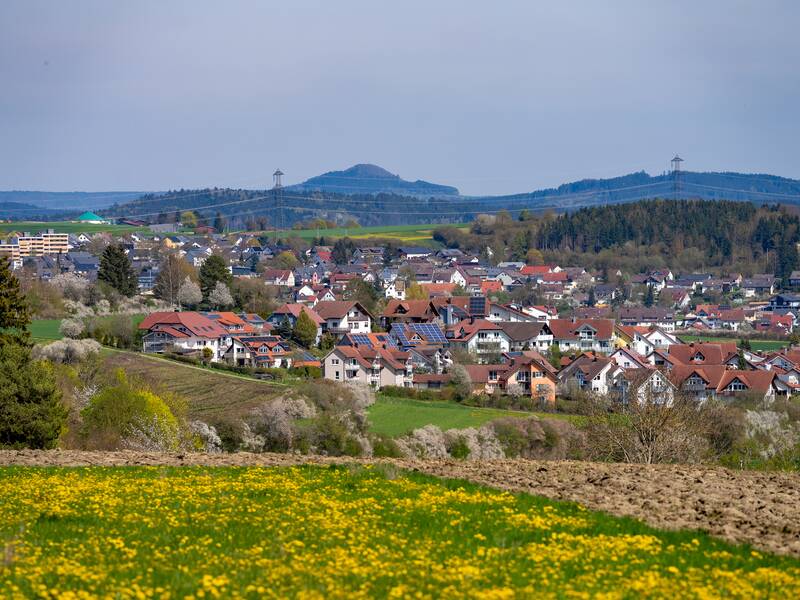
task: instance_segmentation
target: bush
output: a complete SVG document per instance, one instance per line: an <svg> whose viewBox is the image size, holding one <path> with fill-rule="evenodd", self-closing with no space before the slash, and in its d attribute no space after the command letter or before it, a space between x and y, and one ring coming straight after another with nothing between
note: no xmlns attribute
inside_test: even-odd
<svg viewBox="0 0 800 600"><path fill-rule="evenodd" d="M101 348L100 344L96 341L92 339L84 339L80 340L68 339L62 339L43 346L36 346L33 351L35 357L56 363L63 364L78 364L89 356L98 354Z"/></svg>
<svg viewBox="0 0 800 600"><path fill-rule="evenodd" d="M508 417L489 422L506 457L518 457L534 459L556 460L581 458L585 452L585 434L566 421L551 419L523 418Z"/></svg>
<svg viewBox="0 0 800 600"><path fill-rule="evenodd" d="M53 448L65 428L68 412L62 401L61 392L55 382L52 366L46 362L32 359L30 351L24 347L11 344L0 345L0 447Z"/></svg>
<svg viewBox="0 0 800 600"><path fill-rule="evenodd" d="M372 453L374 457L380 457L397 458L402 456L402 453L396 441L390 437L385 435L374 435L372 438Z"/></svg>
<svg viewBox="0 0 800 600"><path fill-rule="evenodd" d="M132 384L121 370L117 373L117 383L102 390L91 399L88 406L82 411L83 424L81 433L86 447L97 449L113 449L128 448L146 450L177 450L183 441L181 426L172 409L165 400L146 387ZM176 399L168 397L174 406Z"/></svg>
<svg viewBox="0 0 800 600"><path fill-rule="evenodd" d="M77 319L68 319L70 318L62 320L58 331L66 338L76 339L80 338L84 331L84 326L83 322Z"/></svg>
<svg viewBox="0 0 800 600"><path fill-rule="evenodd" d="M460 434L456 434L446 438L446 447L448 452L453 458L460 459L466 459L470 454L470 448L464 436Z"/></svg>

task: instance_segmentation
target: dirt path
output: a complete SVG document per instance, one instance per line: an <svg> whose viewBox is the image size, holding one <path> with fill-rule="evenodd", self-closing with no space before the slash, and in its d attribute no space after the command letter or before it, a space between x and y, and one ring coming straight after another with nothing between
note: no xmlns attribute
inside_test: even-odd
<svg viewBox="0 0 800 600"><path fill-rule="evenodd" d="M122 466L139 465L282 466L308 463L319 464L350 462L382 462L442 477L460 478L498 488L535 494L554 499L576 501L587 507L618 515L639 518L656 527L701 529L732 542L749 543L760 549L800 557L800 474L729 471L725 469L679 465L650 466L563 461L559 462L516 460L476 462L390 459L366 460L270 454L198 454L180 455L122 452L117 453L62 451L0 451L0 465L45 466Z"/></svg>

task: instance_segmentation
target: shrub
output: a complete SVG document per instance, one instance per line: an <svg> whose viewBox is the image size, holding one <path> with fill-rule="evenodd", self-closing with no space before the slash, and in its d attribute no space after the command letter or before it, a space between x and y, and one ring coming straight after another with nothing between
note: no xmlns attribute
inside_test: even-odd
<svg viewBox="0 0 800 600"><path fill-rule="evenodd" d="M76 364L81 362L90 356L98 354L101 348L100 344L96 341L92 339L83 339L79 340L71 339L62 339L43 346L36 346L34 349L34 356L38 358L56 363L65 364Z"/></svg>
<svg viewBox="0 0 800 600"><path fill-rule="evenodd" d="M76 339L80 338L84 331L84 326L83 322L77 319L68 319L63 319L60 325L59 330L62 335L67 338Z"/></svg>
<svg viewBox="0 0 800 600"><path fill-rule="evenodd" d="M551 419L524 418L507 417L493 421L487 425L492 428L506 457L518 457L534 459L559 460L569 458L575 459L584 455L585 434L566 421Z"/></svg>
<svg viewBox="0 0 800 600"><path fill-rule="evenodd" d="M413 430L410 434L399 439L396 442L404 456L410 457L427 458L445 458L449 457L444 434L440 428L433 425L427 425L423 427Z"/></svg>
<svg viewBox="0 0 800 600"><path fill-rule="evenodd" d="M40 360L32 360L30 351L25 347L9 344L0 344L0 446L38 448L53 448L65 428L68 411L62 402L61 393L55 382L52 365Z"/></svg>
<svg viewBox="0 0 800 600"><path fill-rule="evenodd" d="M470 454L470 448L464 436L460 434L446 436L446 447L448 452L453 458L460 459L466 459Z"/></svg>
<svg viewBox="0 0 800 600"><path fill-rule="evenodd" d="M382 457L397 458L402 456L402 453L396 441L390 437L385 435L374 435L372 438L372 454L376 457Z"/></svg>
<svg viewBox="0 0 800 600"><path fill-rule="evenodd" d="M104 388L91 399L88 406L82 411L83 424L81 433L86 447L101 449L118 449L124 447L147 450L177 450L183 440L180 423L164 398L158 396L149 389L130 383L122 370L117 373L117 381L115 385Z"/></svg>

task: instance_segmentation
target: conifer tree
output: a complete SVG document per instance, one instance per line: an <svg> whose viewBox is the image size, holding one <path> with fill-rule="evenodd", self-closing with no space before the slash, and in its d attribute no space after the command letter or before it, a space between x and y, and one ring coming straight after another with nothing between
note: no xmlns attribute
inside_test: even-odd
<svg viewBox="0 0 800 600"><path fill-rule="evenodd" d="M98 280L106 283L123 295L129 297L133 296L136 292L138 287L138 281L130 260L122 246L118 244L113 244L106 247L101 256L100 267L98 273Z"/></svg>

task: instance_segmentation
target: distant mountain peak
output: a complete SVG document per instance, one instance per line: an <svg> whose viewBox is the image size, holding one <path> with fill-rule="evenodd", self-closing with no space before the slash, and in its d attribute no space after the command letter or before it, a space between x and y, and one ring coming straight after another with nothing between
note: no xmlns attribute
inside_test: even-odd
<svg viewBox="0 0 800 600"><path fill-rule="evenodd" d="M302 183L288 187L287 189L301 191L325 191L333 193L350 194L372 194L385 193L423 197L442 196L459 196L458 188L427 182L422 180L410 181L405 180L381 167L370 163L360 163L340 171L331 171L309 179Z"/></svg>

